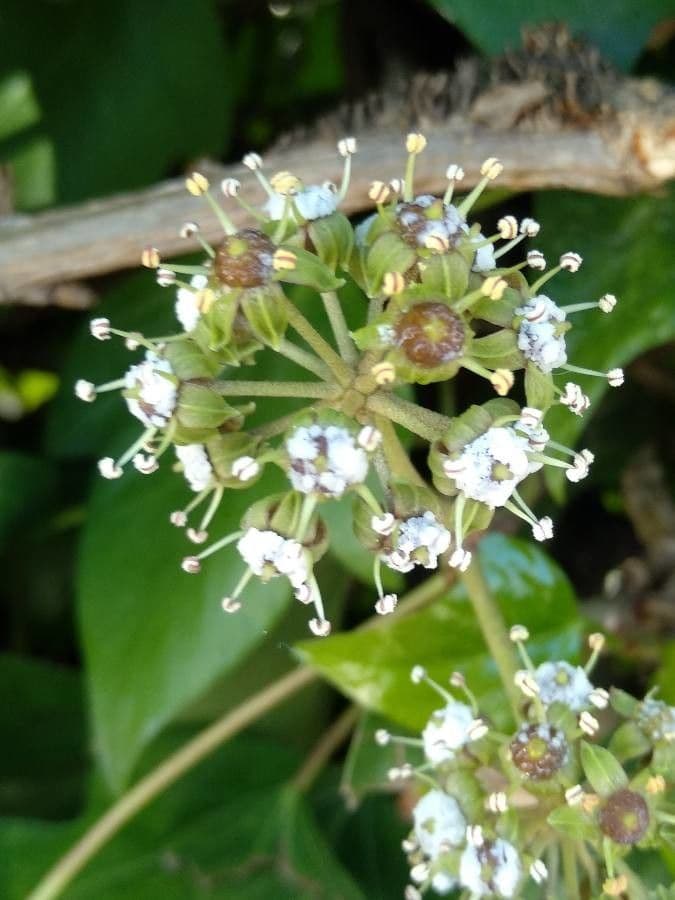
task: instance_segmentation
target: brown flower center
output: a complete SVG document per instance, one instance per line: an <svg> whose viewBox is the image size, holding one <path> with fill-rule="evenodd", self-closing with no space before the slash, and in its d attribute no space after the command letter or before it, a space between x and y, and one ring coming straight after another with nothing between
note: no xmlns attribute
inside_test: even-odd
<svg viewBox="0 0 675 900"><path fill-rule="evenodd" d="M461 318L443 303L437 302L423 302L414 306L400 317L394 326L397 344L410 362L422 368L432 369L458 358L462 355L465 337L465 329Z"/></svg>
<svg viewBox="0 0 675 900"><path fill-rule="evenodd" d="M249 288L264 285L269 279L273 271L273 257L275 246L269 237L257 229L246 228L232 235L228 235L217 250L214 265L215 275L221 283L233 288Z"/></svg>
<svg viewBox="0 0 675 900"><path fill-rule="evenodd" d="M513 763L523 774L534 781L542 781L550 778L561 769L567 759L568 749L563 733L549 725L530 724L523 727L511 742L510 750Z"/></svg>
<svg viewBox="0 0 675 900"><path fill-rule="evenodd" d="M428 230L430 221L442 219L444 213L442 200L436 200L429 205L413 202L406 202L401 204L396 213L396 225L403 240L413 248L418 248L423 242L423 236Z"/></svg>
<svg viewBox="0 0 675 900"><path fill-rule="evenodd" d="M609 796L599 814L599 826L602 832L617 843L628 845L634 844L641 840L649 827L649 809L645 800L639 793L626 789L622 789Z"/></svg>

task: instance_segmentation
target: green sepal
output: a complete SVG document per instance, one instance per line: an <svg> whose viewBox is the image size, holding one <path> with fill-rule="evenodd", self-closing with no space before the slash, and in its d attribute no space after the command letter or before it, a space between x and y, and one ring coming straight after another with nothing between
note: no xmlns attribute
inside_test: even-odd
<svg viewBox="0 0 675 900"><path fill-rule="evenodd" d="M553 377L549 374L543 373L532 361L528 361L525 367L525 393L528 406L545 411L552 405L555 395Z"/></svg>
<svg viewBox="0 0 675 900"><path fill-rule="evenodd" d="M472 304L471 311L473 317L503 328L511 328L513 321L515 309L522 305L523 299L519 293L512 289L507 288L500 300L493 300L487 297L482 297Z"/></svg>
<svg viewBox="0 0 675 900"><path fill-rule="evenodd" d="M643 756L651 751L652 745L648 738L635 722L629 721L621 724L613 734L609 744L609 748L619 761L624 762Z"/></svg>
<svg viewBox="0 0 675 900"><path fill-rule="evenodd" d="M548 722L552 725L565 733L568 737L576 731L578 725L577 716L573 710L566 704L559 702L554 702L547 707L546 713Z"/></svg>
<svg viewBox="0 0 675 900"><path fill-rule="evenodd" d="M626 718L630 718L637 714L641 705L641 701L624 691L614 687L610 689L610 704L613 709L622 716Z"/></svg>
<svg viewBox="0 0 675 900"><path fill-rule="evenodd" d="M352 226L348 218L341 213L337 211L330 215L311 221L307 227L307 232L319 259L333 272L338 268L347 269L351 258L354 245L354 234Z"/></svg>
<svg viewBox="0 0 675 900"><path fill-rule="evenodd" d="M190 335L205 352L220 352L231 342L234 319L237 313L240 291L233 291L228 293L219 295L214 303L208 311L203 313Z"/></svg>
<svg viewBox="0 0 675 900"><path fill-rule="evenodd" d="M239 417L240 413L226 402L224 398L209 386L201 384L185 383L180 389L175 416L179 425L189 429L216 429L231 417Z"/></svg>
<svg viewBox="0 0 675 900"><path fill-rule="evenodd" d="M375 321L361 328L351 332L351 336L358 349L362 351L373 350L384 350L394 346L393 326L391 324L391 317L385 313Z"/></svg>
<svg viewBox="0 0 675 900"><path fill-rule="evenodd" d="M271 530L288 539L297 539L296 533L305 496L296 491L289 491L269 496L252 505L243 516L241 525L244 529L252 527L262 530ZM302 541L303 546L309 553L314 564L324 555L329 545L328 531L322 519L314 511Z"/></svg>
<svg viewBox="0 0 675 900"><path fill-rule="evenodd" d="M357 495L354 505L353 524L354 533L361 544L371 552L388 552L395 546L399 524L411 517L421 515L427 511L433 512L439 521L443 521L438 497L428 488L399 481L390 486L390 502L385 509L393 514L398 523L390 535L383 536L372 529L371 522L373 511L363 499Z"/></svg>
<svg viewBox="0 0 675 900"><path fill-rule="evenodd" d="M282 291L278 284L271 284L259 289L253 289L243 292L241 300L241 308L254 336L262 343L278 350L285 333L288 323L285 306L282 302Z"/></svg>
<svg viewBox="0 0 675 900"><path fill-rule="evenodd" d="M618 790L627 786L628 782L627 776L621 765L614 755L607 749L601 746L582 741L580 747L580 762L585 775L595 792L602 797L606 797Z"/></svg>
<svg viewBox="0 0 675 900"><path fill-rule="evenodd" d="M471 346L471 356L476 358L482 365L490 369L504 368L513 371L523 368L525 364L525 359L522 353L518 348L516 335L511 329L503 329L489 335L474 339Z"/></svg>
<svg viewBox="0 0 675 900"><path fill-rule="evenodd" d="M172 341L167 344L164 354L177 378L182 381L205 378L210 379L219 373L223 367L222 360L214 353L204 348L191 338L187 338L177 341Z"/></svg>
<svg viewBox="0 0 675 900"><path fill-rule="evenodd" d="M414 250L410 247L397 235L391 232L385 232L379 236L369 248L365 257L364 268L365 282L367 286L369 295L374 295L380 292L384 275L389 272L405 273L416 261L417 257Z"/></svg>
<svg viewBox="0 0 675 900"><path fill-rule="evenodd" d="M586 813L580 807L561 806L550 813L547 819L548 824L555 830L567 837L594 842L601 836L599 831Z"/></svg>
<svg viewBox="0 0 675 900"><path fill-rule="evenodd" d="M456 250L452 250L448 253L435 255L420 265L421 277L421 282L432 291L440 293L450 301L460 300L466 293L468 288L470 265L462 254Z"/></svg>
<svg viewBox="0 0 675 900"><path fill-rule="evenodd" d="M387 354L386 359L394 365L396 373L397 380L409 384L415 384L424 385L446 381L455 377L462 365L463 357L455 359L441 365L430 368L418 366L410 361L401 349L396 348Z"/></svg>
<svg viewBox="0 0 675 900"><path fill-rule="evenodd" d="M675 745L672 741L660 740L655 744L651 765L655 772L662 774L668 778L672 778L672 774L675 770Z"/></svg>
<svg viewBox="0 0 675 900"><path fill-rule="evenodd" d="M262 475L262 465L258 474L245 482L232 475L232 465L238 459L244 456L254 456L257 448L257 441L245 432L239 431L214 436L205 443L210 462L219 481L229 489L240 489L250 487Z"/></svg>
<svg viewBox="0 0 675 900"><path fill-rule="evenodd" d="M327 291L336 290L345 284L344 279L337 278L327 265L316 255L302 248L289 244L286 248L296 256L295 269L279 271L276 276L278 281L310 287L321 293Z"/></svg>

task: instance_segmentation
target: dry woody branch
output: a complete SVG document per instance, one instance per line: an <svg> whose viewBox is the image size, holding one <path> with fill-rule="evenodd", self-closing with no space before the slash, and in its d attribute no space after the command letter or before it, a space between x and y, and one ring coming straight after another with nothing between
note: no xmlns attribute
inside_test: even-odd
<svg viewBox="0 0 675 900"><path fill-rule="evenodd" d="M481 178L476 161L497 154L504 164L503 186L514 191L563 188L617 196L656 190L675 175L675 91L653 79L631 79L620 75L593 49L571 39L563 29L544 28L527 35L522 50L507 54L489 65L473 59L463 62L451 73L421 74L326 117L307 131L291 135L265 156L269 169L304 171L308 184L337 179L339 173L334 151L336 135L358 133L360 153L343 211L352 215L372 205L368 196L373 171L387 178L400 177L399 137L412 126L423 129L429 140L428 150L418 163L418 190L434 194L445 190L444 169L450 159L465 170L464 184L468 189ZM137 265L141 248L151 242L166 257L192 248L176 232L174 223L194 217L194 200L185 194L182 177L143 190L41 214L0 217L0 302L58 303L62 305L86 305L73 282ZM200 166L212 180L231 177L253 182L251 174L240 164ZM201 216L202 235L210 240L220 232L216 217ZM244 211L232 216L236 225L244 224Z"/></svg>

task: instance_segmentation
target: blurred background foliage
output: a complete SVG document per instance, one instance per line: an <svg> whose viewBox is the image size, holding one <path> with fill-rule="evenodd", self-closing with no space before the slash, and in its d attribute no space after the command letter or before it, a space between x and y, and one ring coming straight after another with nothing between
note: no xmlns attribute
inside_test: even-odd
<svg viewBox="0 0 675 900"><path fill-rule="evenodd" d="M124 366L127 351L87 339L88 311L0 306L0 536L2 651L0 661L0 897L16 900L127 784L199 728L296 664L291 647L305 636L304 621L281 588L251 589L244 614L224 621L218 605L233 557L223 552L196 581L177 571L182 542L165 517L186 492L169 472L107 484L95 479L95 458L126 444L129 424L119 401L103 398L92 408L79 406L70 394L75 376L104 380ZM671 0L551 0L479 4L456 0L254 2L249 0L3 0L0 10L0 169L17 212L29 212L142 187L181 172L206 155L228 161L345 102L420 70L448 69L469 52L493 54L517 44L524 24L558 19L594 41L619 69L670 79L675 73ZM427 713L410 690L406 672L417 661L441 677L459 666L490 705L496 674L457 590L432 609L368 635L341 634L297 648L326 678L217 753L143 813L104 851L66 893L73 898L304 897L398 897L405 874L399 840L406 827L406 805L381 794L387 754L372 749L372 730L383 716L415 729ZM529 623L536 653L576 653L585 621L599 622L615 635L604 675L637 692L657 682L675 702L675 514L674 487L675 193L621 200L554 192L513 197L508 211L534 214L543 224L541 248L553 255L571 247L584 254L585 268L575 283L560 281L560 295L616 293L621 302L611 321L589 315L571 337L574 361L589 366L628 365L627 386L605 398L600 383L593 383L594 415L589 424L564 413L555 421L556 437L589 445L598 459L590 479L566 494L559 480L541 486L541 505L556 506L557 536L545 552L502 533L483 542L482 557L508 620ZM332 585L329 615L347 628L367 616L372 600L364 559L349 532L347 510L335 507L329 516L340 554L323 562L321 576ZM94 281L98 314L110 314L121 327L162 333L173 319L169 299L145 274L121 273ZM345 703L345 695L371 710L356 732L341 775L338 759L305 798L286 785L304 756ZM474 398L461 377L450 391L425 392L425 402L460 408ZM246 494L222 510L216 527L223 531L241 515Z"/></svg>

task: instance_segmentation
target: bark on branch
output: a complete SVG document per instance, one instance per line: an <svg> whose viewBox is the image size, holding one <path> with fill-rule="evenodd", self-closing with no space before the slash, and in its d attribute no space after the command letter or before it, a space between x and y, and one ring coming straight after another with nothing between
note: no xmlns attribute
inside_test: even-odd
<svg viewBox="0 0 675 900"><path fill-rule="evenodd" d="M514 79L502 70L514 60L502 59L501 70L486 83L460 69L451 75L419 76L405 87L405 97L378 98L322 121L308 134L272 149L265 160L269 171L285 169L298 173L307 184L339 179L341 166L334 147L342 126L357 134L359 144L350 191L343 209L353 214L372 206L366 195L371 180L400 177L403 159L401 134L415 122L428 135L428 148L417 161L416 184L420 192L439 193L445 189L444 171L450 161L464 167L466 188L475 184L482 159L497 155L505 165L498 185L514 190L564 188L618 196L657 189L675 175L675 93L652 79L625 79L601 66L589 73L553 67L555 77L548 78L550 59ZM177 235L183 221L198 220L207 239L218 240L221 228L202 202L186 194L182 180L174 180L140 191L31 216L10 216L0 220L0 302L59 302L58 297L87 299L74 282L138 264L141 248L152 243L165 257L197 247ZM211 163L201 168L214 180L229 176L240 178L250 202L264 200L252 175L240 165L221 166ZM248 218L232 201L227 205L235 222L242 223ZM589 82L593 86L592 102L578 91L580 83L586 92Z"/></svg>

